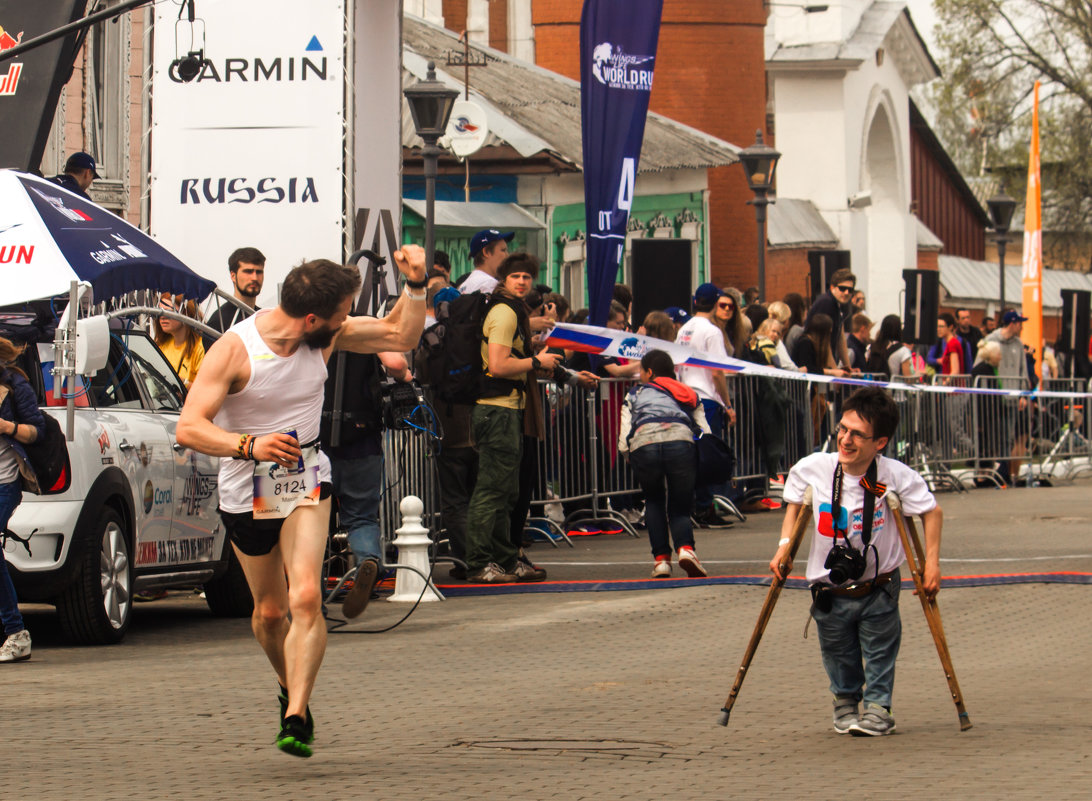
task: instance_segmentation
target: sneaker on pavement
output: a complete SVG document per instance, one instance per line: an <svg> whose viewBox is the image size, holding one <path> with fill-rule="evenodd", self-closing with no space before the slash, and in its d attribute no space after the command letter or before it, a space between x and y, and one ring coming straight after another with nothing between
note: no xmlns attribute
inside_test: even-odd
<svg viewBox="0 0 1092 801"><path fill-rule="evenodd" d="M515 576L517 582L540 582L545 580L547 576L547 571L534 565L521 553L517 558L517 560L510 574Z"/></svg>
<svg viewBox="0 0 1092 801"><path fill-rule="evenodd" d="M697 513L693 518L699 527L713 529L725 529L733 526L734 522L726 518L722 517L712 508L708 508Z"/></svg>
<svg viewBox="0 0 1092 801"><path fill-rule="evenodd" d="M859 706L857 700L850 696L836 696L833 700L834 709L833 718L834 731L839 734L849 733L851 726L858 723L859 717Z"/></svg>
<svg viewBox="0 0 1092 801"><path fill-rule="evenodd" d="M342 607L343 614L348 618L355 618L362 614L371 599L378 575L378 563L373 559L366 559L360 563L354 578L353 585L346 595Z"/></svg>
<svg viewBox="0 0 1092 801"><path fill-rule="evenodd" d="M494 563L488 563L486 566L477 571L467 574L467 581L472 583L495 584L514 583L519 579L513 574L505 571Z"/></svg>
<svg viewBox="0 0 1092 801"><path fill-rule="evenodd" d="M307 724L304 719L297 715L292 715L283 720L280 732L275 741L277 747L284 752L294 756L306 758L311 757L313 753L310 743L313 739L313 727L309 732Z"/></svg>
<svg viewBox="0 0 1092 801"><path fill-rule="evenodd" d="M653 570L651 574L651 578L668 578L671 574L671 565L669 557L662 559L657 559Z"/></svg>
<svg viewBox="0 0 1092 801"><path fill-rule="evenodd" d="M678 550L678 564L686 573L688 577L707 577L707 572L698 559L693 549L685 546Z"/></svg>
<svg viewBox="0 0 1092 801"><path fill-rule="evenodd" d="M880 736L892 734L896 728L894 719L888 710L876 704L868 704L864 712L860 717L858 721L850 725L849 732L855 736Z"/></svg>
<svg viewBox="0 0 1092 801"><path fill-rule="evenodd" d="M31 655L31 637L28 630L24 629L13 634L9 635L0 647L0 662L14 662L28 660Z"/></svg>

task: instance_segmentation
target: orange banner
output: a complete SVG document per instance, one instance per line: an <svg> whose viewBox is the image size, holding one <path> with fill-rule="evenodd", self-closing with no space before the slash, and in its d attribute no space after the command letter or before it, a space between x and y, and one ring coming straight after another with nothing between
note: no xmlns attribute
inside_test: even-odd
<svg viewBox="0 0 1092 801"><path fill-rule="evenodd" d="M1042 295L1042 271L1043 267L1042 248L1041 185L1039 122L1038 108L1040 84L1037 80L1034 87L1034 101L1025 211L1023 251L1022 294L1022 315L1028 318L1022 329L1022 341L1034 350L1036 373L1040 372L1043 342Z"/></svg>

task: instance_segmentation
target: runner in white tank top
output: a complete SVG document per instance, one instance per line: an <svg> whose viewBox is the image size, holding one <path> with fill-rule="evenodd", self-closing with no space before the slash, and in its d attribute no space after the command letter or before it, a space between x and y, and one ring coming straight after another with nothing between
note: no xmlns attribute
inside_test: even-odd
<svg viewBox="0 0 1092 801"><path fill-rule="evenodd" d="M295 430L301 447L318 439L324 387L327 376L326 360L321 350L301 345L289 356L280 356L274 353L258 333L256 321L268 311L260 311L228 330L240 337L249 357L250 377L243 389L226 397L213 422L225 431L244 431L257 435ZM219 472L220 509L234 513L246 513L252 510L254 464L235 458L221 458ZM320 481L330 482L330 468L327 456L319 451Z"/></svg>
<svg viewBox="0 0 1092 801"><path fill-rule="evenodd" d="M326 646L326 629L322 614L321 569L328 537L330 500L322 497L321 483L329 480L329 463L313 443L318 439L327 361L334 348L363 353L412 350L423 330L426 275L424 250L409 244L393 254L395 263L408 282L405 294L386 318L347 317L360 285L359 270L321 260L294 267L283 283L280 304L235 326L211 347L184 404L176 432L179 445L220 457L220 512L254 599L253 629L280 682L281 727L275 742L279 749L296 756L311 756L314 727L308 703Z"/></svg>

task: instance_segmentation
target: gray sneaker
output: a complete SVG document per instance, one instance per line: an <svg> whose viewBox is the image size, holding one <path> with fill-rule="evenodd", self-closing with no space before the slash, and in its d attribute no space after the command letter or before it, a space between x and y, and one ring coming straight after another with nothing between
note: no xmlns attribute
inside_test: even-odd
<svg viewBox="0 0 1092 801"><path fill-rule="evenodd" d="M514 583L519 580L515 574L506 572L500 567L494 563L488 563L485 567L467 575L467 581L471 583L494 584Z"/></svg>
<svg viewBox="0 0 1092 801"><path fill-rule="evenodd" d="M28 630L24 629L8 636L0 648L0 662L13 662L27 660L31 655L31 638Z"/></svg>
<svg viewBox="0 0 1092 801"><path fill-rule="evenodd" d="M881 736L891 734L896 730L895 722L889 711L881 706L869 703L858 721L849 726L850 733L855 736Z"/></svg>
<svg viewBox="0 0 1092 801"><path fill-rule="evenodd" d="M544 569L536 567L525 557L521 555L517 560L511 572L516 578L517 582L539 582L544 581L547 577L547 573Z"/></svg>
<svg viewBox="0 0 1092 801"><path fill-rule="evenodd" d="M836 696L833 700L834 709L833 718L834 731L839 734L849 733L851 726L858 723L859 717L859 706L857 700L851 696Z"/></svg>

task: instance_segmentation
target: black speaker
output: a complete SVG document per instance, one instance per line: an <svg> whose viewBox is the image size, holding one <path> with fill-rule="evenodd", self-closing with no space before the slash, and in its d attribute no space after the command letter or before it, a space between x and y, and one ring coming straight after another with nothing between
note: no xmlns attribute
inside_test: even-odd
<svg viewBox="0 0 1092 801"><path fill-rule="evenodd" d="M936 334L939 299L939 272L932 270L902 270L905 284L903 327L902 342L910 344L933 344L936 340Z"/></svg>
<svg viewBox="0 0 1092 801"><path fill-rule="evenodd" d="M1061 291L1062 303L1062 323L1061 336L1058 343L1058 351L1069 354L1082 354L1087 355L1090 335L1090 307L1092 307L1092 292L1084 290L1065 289Z"/></svg>
<svg viewBox="0 0 1092 801"><path fill-rule="evenodd" d="M809 302L813 303L817 297L826 291L830 283L830 277L837 270L851 267L850 259L851 253L847 250L810 250L808 254L811 297Z"/></svg>
<svg viewBox="0 0 1092 801"><path fill-rule="evenodd" d="M687 239L635 239L632 243L630 271L633 295L633 325L639 328L648 312L676 305L690 312L693 291L692 282L694 251L694 241Z"/></svg>

